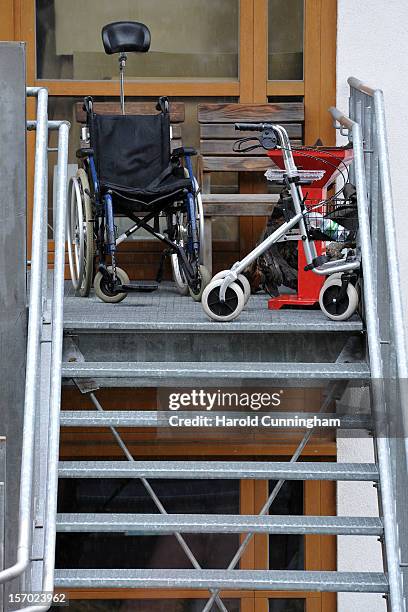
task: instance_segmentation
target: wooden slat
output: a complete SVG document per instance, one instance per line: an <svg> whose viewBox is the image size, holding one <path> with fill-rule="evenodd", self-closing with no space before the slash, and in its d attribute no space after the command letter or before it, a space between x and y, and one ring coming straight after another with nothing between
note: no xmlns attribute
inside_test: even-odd
<svg viewBox="0 0 408 612"><path fill-rule="evenodd" d="M280 196L272 194L240 194L203 194L203 203L204 215L209 217L224 216L269 216Z"/></svg>
<svg viewBox="0 0 408 612"><path fill-rule="evenodd" d="M233 150L234 144L238 138L236 136L235 140L202 140L200 143L200 154L205 155L224 156L222 155L240 156L244 155L254 157L252 156L259 157L267 155L265 151L261 146L248 152L241 153ZM301 140L292 140L292 145L298 146L298 145L302 144ZM243 143L243 148L257 143Z"/></svg>
<svg viewBox="0 0 408 612"><path fill-rule="evenodd" d="M155 107L157 102L126 102L126 113L130 115L151 114L157 113ZM94 102L94 110L96 113L110 115L120 115L121 111L119 102ZM181 102L170 102L170 119L172 123L182 123L185 119L185 105ZM86 123L86 114L83 108L83 102L79 102L75 104L76 116L76 121L80 123Z"/></svg>
<svg viewBox="0 0 408 612"><path fill-rule="evenodd" d="M200 127L200 133L201 139L229 139L236 140L242 137L254 137L254 132L236 131L233 123L217 123L215 124L211 123L209 124L202 124ZM303 131L303 127L301 123L281 123L287 131L290 138L302 139Z"/></svg>
<svg viewBox="0 0 408 612"><path fill-rule="evenodd" d="M237 171L254 172L263 172L272 166L272 162L265 156L261 157L239 156L232 156L228 157L208 156L202 158L202 167L204 172L233 172Z"/></svg>
<svg viewBox="0 0 408 612"><path fill-rule="evenodd" d="M304 107L303 103L293 102L287 103L263 104L198 104L198 121L201 123L226 123L238 121L242 122L261 121L272 121L277 122L281 121L292 122L303 122L304 118Z"/></svg>

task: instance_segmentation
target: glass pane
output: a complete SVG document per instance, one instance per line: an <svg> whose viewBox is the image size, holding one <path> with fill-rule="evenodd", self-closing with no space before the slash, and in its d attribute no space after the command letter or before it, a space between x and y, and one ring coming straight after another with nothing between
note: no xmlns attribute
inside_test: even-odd
<svg viewBox="0 0 408 612"><path fill-rule="evenodd" d="M201 612L207 600L192 600L165 599L161 600L70 600L69 612ZM240 612L240 600L234 600L222 599L229 612ZM50 612L60 612L62 607L52 607ZM217 612L219 608L215 605L211 608L211 612Z"/></svg>
<svg viewBox="0 0 408 612"><path fill-rule="evenodd" d="M282 534L282 535L269 535L269 568L275 570L300 570L304 569L304 536ZM273 515L303 515L303 481L286 481L280 490L270 509L269 513ZM269 484L269 494L272 492L276 482L272 480Z"/></svg>
<svg viewBox="0 0 408 612"><path fill-rule="evenodd" d="M174 535L148 535L148 530L145 535L138 533L119 534L115 533L74 533L58 535L56 560L57 568L121 568L190 569L191 564ZM59 512L92 513L158 513L157 508L139 480L84 480L78 481L62 480L59 492ZM239 481L227 480L157 480L151 485L168 513L239 514ZM226 567L239 545L239 534L185 534L184 537L202 567L210 569L222 569Z"/></svg>
<svg viewBox="0 0 408 612"><path fill-rule="evenodd" d="M303 60L304 0L269 0L268 9L268 80L303 80Z"/></svg>
<svg viewBox="0 0 408 612"><path fill-rule="evenodd" d="M269 612L305 612L306 608L305 599L270 599L269 602Z"/></svg>
<svg viewBox="0 0 408 612"><path fill-rule="evenodd" d="M150 51L145 54L129 54L126 73L127 77L144 78L169 78L176 79L191 78L238 78L239 0L172 0L165 2L161 0L115 0L69 0L36 0L37 18L37 78L55 79L104 80L118 77L118 57L104 54L101 37L101 29L106 23L123 20L141 21L149 27L152 41Z"/></svg>

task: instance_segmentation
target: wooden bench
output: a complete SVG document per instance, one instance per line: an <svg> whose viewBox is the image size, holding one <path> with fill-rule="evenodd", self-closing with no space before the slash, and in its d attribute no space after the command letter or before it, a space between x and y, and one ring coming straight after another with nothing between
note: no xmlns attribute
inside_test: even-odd
<svg viewBox="0 0 408 612"><path fill-rule="evenodd" d="M181 124L185 121L185 105L181 102L170 102L170 106L171 138L171 150L182 146ZM132 115L155 114L159 112L155 109L156 102L125 102L125 106L126 114ZM96 113L108 115L121 115L121 108L119 102L94 102L93 108ZM86 124L86 113L81 102L77 102L75 106L75 111L76 121L81 124Z"/></svg>
<svg viewBox="0 0 408 612"><path fill-rule="evenodd" d="M212 172L264 173L272 164L262 147L246 153L236 153L233 149L233 145L239 138L256 136L255 132L237 132L234 127L235 122L268 122L279 123L285 127L293 144L301 144L303 140L304 107L302 103L252 104L198 104L198 119L200 126L200 155L198 164L199 174L199 181L202 186L206 239L204 263L212 273L212 223L215 218L222 216L245 217L264 217L269 215L278 197L267 193L266 182L261 194L237 193L213 193Z"/></svg>

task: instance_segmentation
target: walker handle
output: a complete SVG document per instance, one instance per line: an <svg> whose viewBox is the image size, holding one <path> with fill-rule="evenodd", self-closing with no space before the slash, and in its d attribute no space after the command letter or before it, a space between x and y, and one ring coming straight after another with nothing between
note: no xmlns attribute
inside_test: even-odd
<svg viewBox="0 0 408 612"><path fill-rule="evenodd" d="M235 130L244 131L257 131L261 132L268 129L272 129L272 131L274 127L273 124L267 123L235 123Z"/></svg>

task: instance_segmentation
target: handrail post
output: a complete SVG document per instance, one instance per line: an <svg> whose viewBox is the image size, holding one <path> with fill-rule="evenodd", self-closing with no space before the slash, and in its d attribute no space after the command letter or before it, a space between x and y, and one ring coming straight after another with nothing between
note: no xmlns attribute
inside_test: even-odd
<svg viewBox="0 0 408 612"><path fill-rule="evenodd" d="M34 454L35 422L38 394L39 372L40 338L43 305L42 300L42 278L43 274L42 255L44 247L44 232L42 231L43 209L46 204L46 196L45 185L47 165L48 123L48 91L43 88L30 88L26 90L28 96L37 96L37 119L33 219L28 329L25 393L22 455L19 506L19 530L17 550L17 562L13 565L0 572L0 583L16 578L24 572L29 563L32 531L32 502Z"/></svg>
<svg viewBox="0 0 408 612"><path fill-rule="evenodd" d="M52 324L52 337L50 400L47 459L47 476L45 510L44 527L44 562L42 591L47 592L54 592L54 578L58 476L60 417L62 353L63 339L63 309L65 258L65 238L66 216L68 149L70 124L66 121L49 122L50 129L58 129L58 153L56 211L54 233L54 242L55 246L54 257L52 308L51 316ZM19 612L47 612L52 603L21 608Z"/></svg>
<svg viewBox="0 0 408 612"><path fill-rule="evenodd" d="M373 267L369 208L368 204L363 135L360 124L341 113L338 109L332 107L330 111L335 120L352 131L359 224L364 282L363 286L364 292L368 347L371 375L371 387L373 403L374 416L381 418L385 412L384 377L379 321L378 302ZM379 431L376 441L376 449L381 478L381 497L385 539L385 561L389 580L391 607L394 612L405 612L402 583L399 572L400 555L399 555L395 501L393 493L393 482L390 450L388 440L384 435L384 431ZM360 109L363 105L359 99Z"/></svg>

